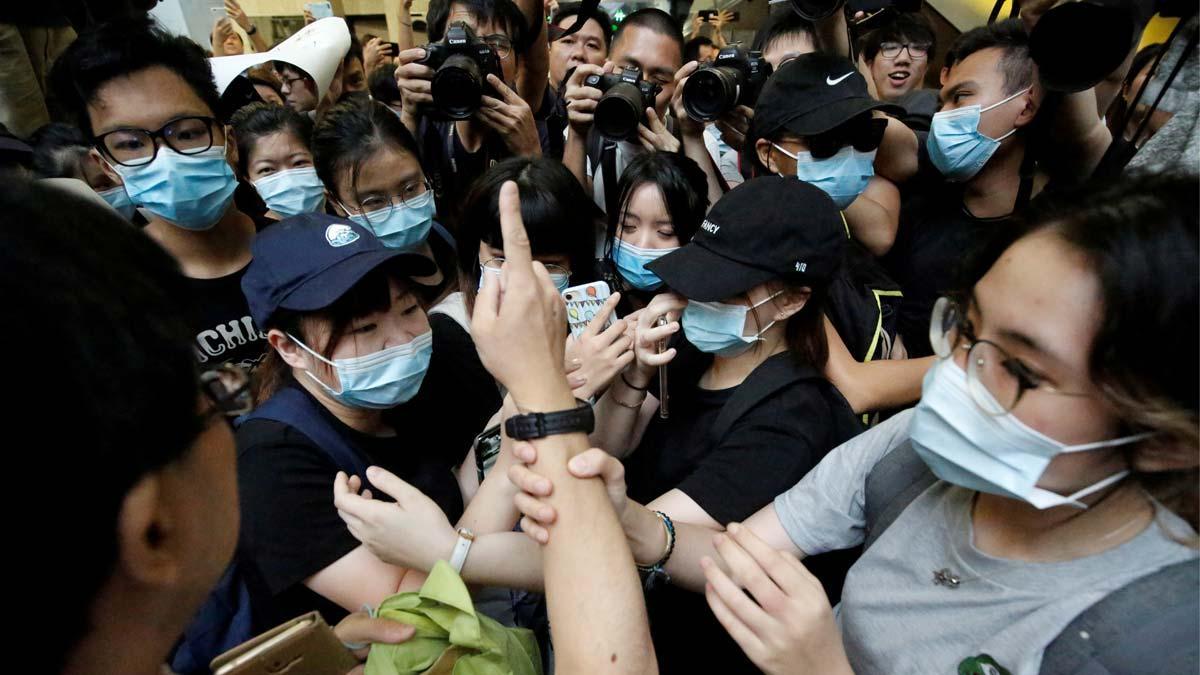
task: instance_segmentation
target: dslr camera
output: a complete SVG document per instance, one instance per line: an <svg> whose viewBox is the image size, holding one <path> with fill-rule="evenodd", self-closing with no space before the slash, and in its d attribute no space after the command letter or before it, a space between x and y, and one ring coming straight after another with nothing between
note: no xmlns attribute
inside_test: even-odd
<svg viewBox="0 0 1200 675"><path fill-rule="evenodd" d="M596 88L604 92L595 108L593 125L603 136L614 139L629 139L636 136L638 124L643 120L645 108L654 107L656 97L661 91L660 85L643 80L641 70L636 67L627 67L610 74L588 76L584 81L585 86Z"/></svg>
<svg viewBox="0 0 1200 675"><path fill-rule="evenodd" d="M447 29L444 41L425 45L426 56L417 62L436 70L431 82L433 102L432 118L459 120L470 118L480 106L482 95L496 96L494 89L487 81L486 76L490 73L502 78L500 59L489 45L475 35L465 22L456 22Z"/></svg>
<svg viewBox="0 0 1200 675"><path fill-rule="evenodd" d="M705 65L689 77L682 92L682 102L690 118L706 123L716 120L739 105L753 106L764 84L772 73L772 65L762 57L761 51L748 51L736 46L723 48L711 63Z"/></svg>

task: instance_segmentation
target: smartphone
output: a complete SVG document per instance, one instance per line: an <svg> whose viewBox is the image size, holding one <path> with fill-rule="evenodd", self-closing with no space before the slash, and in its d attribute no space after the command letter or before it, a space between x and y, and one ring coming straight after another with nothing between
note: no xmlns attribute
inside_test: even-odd
<svg viewBox="0 0 1200 675"><path fill-rule="evenodd" d="M718 14L719 10L709 9L711 10L699 10L698 14L704 22L711 22ZM740 18L740 13L735 11L732 14L730 22L737 22Z"/></svg>
<svg viewBox="0 0 1200 675"><path fill-rule="evenodd" d="M210 12L218 17L218 18L227 16L227 12L223 6L217 7L210 7Z"/></svg>
<svg viewBox="0 0 1200 675"><path fill-rule="evenodd" d="M334 16L331 2L326 1L324 2L309 2L305 4L305 6L315 19L320 19Z"/></svg>
<svg viewBox="0 0 1200 675"><path fill-rule="evenodd" d="M565 301L570 332L573 337L579 338L611 294L608 284L604 280L562 290L562 295ZM615 318L610 314L604 328L611 326Z"/></svg>
<svg viewBox="0 0 1200 675"><path fill-rule="evenodd" d="M382 44L387 46L390 50L392 56L397 56L400 50L399 51L398 43L392 42L383 42Z"/></svg>
<svg viewBox="0 0 1200 675"><path fill-rule="evenodd" d="M663 365L658 368L659 384L659 414L660 418L665 420L669 418L669 402L667 365ZM662 354L667 350L667 339L659 341L657 348L657 353ZM664 315L657 320L656 326L660 327L669 324L668 318Z"/></svg>
<svg viewBox="0 0 1200 675"><path fill-rule="evenodd" d="M501 450L501 444L502 438L499 424L485 430L476 437L473 443L478 480L481 484L490 470L497 460Z"/></svg>
<svg viewBox="0 0 1200 675"><path fill-rule="evenodd" d="M215 675L272 675L285 672L309 675L342 675L357 665L357 661L317 612L311 612L284 623L215 658L209 666Z"/></svg>

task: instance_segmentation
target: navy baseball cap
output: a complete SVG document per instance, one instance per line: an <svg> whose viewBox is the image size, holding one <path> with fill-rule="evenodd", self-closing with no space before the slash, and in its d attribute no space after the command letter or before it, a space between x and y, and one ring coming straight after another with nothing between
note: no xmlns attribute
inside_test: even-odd
<svg viewBox="0 0 1200 675"><path fill-rule="evenodd" d="M241 282L253 320L263 330L278 309L305 312L323 309L331 305L373 270L385 263L391 263L405 276L428 276L437 272L436 264L424 256L387 247L369 230L346 219L324 214L311 213L293 216L265 229L257 235L252 247L253 258Z"/></svg>
<svg viewBox="0 0 1200 675"><path fill-rule="evenodd" d="M645 265L671 288L691 300L706 302L727 300L768 281L779 279L803 285L824 285L831 279L839 264L849 234L840 210L824 190L794 178L769 176L752 179L729 191L714 205L691 241L677 250Z"/></svg>

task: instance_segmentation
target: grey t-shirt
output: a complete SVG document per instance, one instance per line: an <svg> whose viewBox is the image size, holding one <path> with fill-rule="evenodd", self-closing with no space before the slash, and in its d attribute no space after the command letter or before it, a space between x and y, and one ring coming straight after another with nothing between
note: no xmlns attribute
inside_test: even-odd
<svg viewBox="0 0 1200 675"><path fill-rule="evenodd" d="M1197 552L1171 539L1193 532L1184 521L1160 506L1155 523L1127 543L1096 555L1060 563L1030 563L995 558L975 549L970 515L974 492L938 480L910 504L849 571L837 614L849 660L857 673L955 673L963 660L986 655L1015 675L1038 674L1044 649L1074 617L1115 589L1167 565L1197 557ZM810 555L859 545L864 539L865 480L876 462L907 438L911 411L907 411L834 449L810 474L773 502L781 522L796 546ZM962 580L957 588L934 584L934 571L946 569Z"/></svg>

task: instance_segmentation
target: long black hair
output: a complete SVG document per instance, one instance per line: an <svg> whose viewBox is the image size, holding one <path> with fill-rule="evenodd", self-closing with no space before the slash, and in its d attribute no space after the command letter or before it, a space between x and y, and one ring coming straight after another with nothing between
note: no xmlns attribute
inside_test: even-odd
<svg viewBox="0 0 1200 675"><path fill-rule="evenodd" d="M707 180L703 171L695 161L681 154L655 151L639 155L628 164L618 182L618 209L608 216L605 244L605 257L611 261L614 241L617 237L617 229L623 221L634 192L644 184L653 184L657 186L671 220L673 229L682 246L690 241L700 226L709 205L707 194Z"/></svg>

